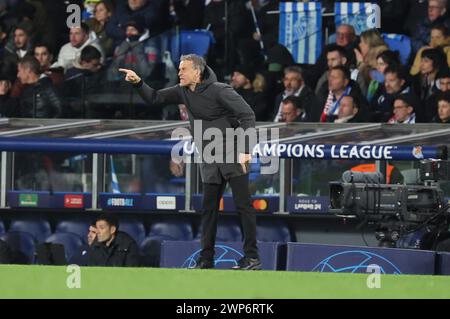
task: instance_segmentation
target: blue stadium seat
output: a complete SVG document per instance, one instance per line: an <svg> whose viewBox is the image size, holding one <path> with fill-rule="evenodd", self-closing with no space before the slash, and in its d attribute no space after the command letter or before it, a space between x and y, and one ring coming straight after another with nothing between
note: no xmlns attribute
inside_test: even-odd
<svg viewBox="0 0 450 319"><path fill-rule="evenodd" d="M216 241L219 242L238 242L242 241L242 235L240 225L237 221L229 219L219 219L217 228ZM197 234L196 239L200 239L202 230L201 225Z"/></svg>
<svg viewBox="0 0 450 319"><path fill-rule="evenodd" d="M403 65L405 65L408 63L410 56L412 52L412 45L411 40L408 36L400 34L389 34L383 33L382 35L383 39L388 46L390 50L394 51L398 51L400 55L400 60Z"/></svg>
<svg viewBox="0 0 450 319"><path fill-rule="evenodd" d="M165 240L171 241L174 240L172 236L160 235L158 236L154 236L148 237L144 239L140 246L141 262L143 266L150 267L160 267L161 242Z"/></svg>
<svg viewBox="0 0 450 319"><path fill-rule="evenodd" d="M4 234L6 231L3 221L0 220L0 235Z"/></svg>
<svg viewBox="0 0 450 319"><path fill-rule="evenodd" d="M175 219L171 220L166 220L152 224L149 230L148 237L144 239L140 246L141 257L141 261L144 266L151 267L159 267L160 263L160 259L161 243L164 241L188 241L193 239L193 231L191 225L187 222L182 220Z"/></svg>
<svg viewBox="0 0 450 319"><path fill-rule="evenodd" d="M214 39L213 35L211 31L203 30L183 30L179 32L179 35L175 34L172 36L170 45L171 51L171 56L174 63L178 66L179 60L181 55L192 54L192 53L197 54L201 56L207 56L210 46L214 43Z"/></svg>
<svg viewBox="0 0 450 319"><path fill-rule="evenodd" d="M87 241L87 236L89 229L90 222L86 220L82 219L75 219L73 220L66 220L58 222L56 226L55 233L72 233L78 235L83 241L85 244Z"/></svg>
<svg viewBox="0 0 450 319"><path fill-rule="evenodd" d="M34 264L35 244L35 240L33 236L29 233L25 232L14 231L3 234L0 238L8 244L12 252L14 264Z"/></svg>
<svg viewBox="0 0 450 319"><path fill-rule="evenodd" d="M123 231L129 235L136 241L138 245L145 239L145 228L142 222L137 220L131 220L127 219L129 220L120 220L119 223L119 231Z"/></svg>
<svg viewBox="0 0 450 319"><path fill-rule="evenodd" d="M80 250L83 245L83 241L82 241L81 237L76 234L72 233L65 233L59 232L61 233L56 233L47 238L46 241L47 243L60 244L64 246L65 255L67 260L70 264L72 257L76 255Z"/></svg>
<svg viewBox="0 0 450 319"><path fill-rule="evenodd" d="M25 218L23 219L13 220L9 227L9 232L13 232L17 231L22 232L26 232L32 235L38 243L43 243L47 237L51 235L51 228L49 222L45 220L37 218Z"/></svg>
<svg viewBox="0 0 450 319"><path fill-rule="evenodd" d="M283 221L277 220L260 220L257 224L257 240L263 242L281 242L285 243L291 241L291 237L289 229L287 225Z"/></svg>
<svg viewBox="0 0 450 319"><path fill-rule="evenodd" d="M155 223L150 226L148 237L160 237L166 240L193 240L193 233L191 225L187 222L182 220L167 220Z"/></svg>

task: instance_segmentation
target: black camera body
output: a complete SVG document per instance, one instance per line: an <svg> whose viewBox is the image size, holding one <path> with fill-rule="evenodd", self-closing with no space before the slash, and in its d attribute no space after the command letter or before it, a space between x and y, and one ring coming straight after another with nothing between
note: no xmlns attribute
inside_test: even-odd
<svg viewBox="0 0 450 319"><path fill-rule="evenodd" d="M395 218L402 221L413 222L423 222L431 215L438 213L441 208L445 205L443 193L438 187L432 186L417 186L378 184L330 182L330 190L331 212L338 216L360 218L367 218L372 221L378 220L385 216Z"/></svg>
<svg viewBox="0 0 450 319"><path fill-rule="evenodd" d="M409 247L407 248L435 249L442 240L450 241L449 225L450 221L449 206L445 200L443 192L438 186L438 181L450 180L450 161L436 160L423 160L419 167L420 184L415 185L387 184L382 183L384 179L382 173L364 173L348 171L344 173L340 182L330 182L330 211L337 216L345 218L354 218L362 220L361 226L371 222L377 226L376 237L380 242L380 246L395 247L398 241L415 232L425 231L420 247ZM444 245L450 248L450 242Z"/></svg>

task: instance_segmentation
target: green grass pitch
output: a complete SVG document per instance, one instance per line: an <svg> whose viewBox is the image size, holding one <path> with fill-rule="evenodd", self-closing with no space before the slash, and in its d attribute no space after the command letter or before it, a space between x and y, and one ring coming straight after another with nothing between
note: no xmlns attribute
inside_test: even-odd
<svg viewBox="0 0 450 319"><path fill-rule="evenodd" d="M380 289L368 289L367 284L368 275L344 274L256 271L258 272L204 270L155 269L147 268L80 268L81 289L68 289L67 284L68 274L66 267L20 266L0 266L0 298L102 298L201 299L256 298L269 299L354 298L450 298L450 277L426 276L382 276Z"/></svg>

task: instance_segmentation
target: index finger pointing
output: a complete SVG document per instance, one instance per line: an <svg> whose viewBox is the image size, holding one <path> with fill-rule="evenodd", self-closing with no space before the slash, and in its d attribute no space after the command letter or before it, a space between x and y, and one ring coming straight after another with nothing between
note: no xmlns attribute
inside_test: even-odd
<svg viewBox="0 0 450 319"><path fill-rule="evenodd" d="M127 69L119 68L118 71L124 73L128 74L128 73L132 72L131 71Z"/></svg>

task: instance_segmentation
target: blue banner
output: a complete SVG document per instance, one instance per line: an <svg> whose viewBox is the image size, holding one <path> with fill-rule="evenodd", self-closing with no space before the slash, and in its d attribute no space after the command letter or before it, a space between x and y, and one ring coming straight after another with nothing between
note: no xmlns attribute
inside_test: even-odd
<svg viewBox="0 0 450 319"><path fill-rule="evenodd" d="M187 268L195 266L201 250L200 241L164 241L161 245L161 253L160 266L163 268ZM285 252L286 244L274 243L258 242L259 253L262 264L262 269L267 270L283 270L285 266ZM215 267L219 269L229 269L238 264L237 263L244 255L242 248L242 243L230 242L224 243L216 243L215 250Z"/></svg>
<svg viewBox="0 0 450 319"><path fill-rule="evenodd" d="M359 35L363 32L370 29L374 29L372 18L375 8L373 7L373 3L367 2L335 2L335 23L336 27L342 24L347 24L352 25L355 29L357 35Z"/></svg>
<svg viewBox="0 0 450 319"><path fill-rule="evenodd" d="M320 2L297 3L291 2L280 3L279 10L280 10L279 29L279 43L285 46L291 53L297 63L304 64L315 64L321 53L322 47L322 15Z"/></svg>
<svg viewBox="0 0 450 319"><path fill-rule="evenodd" d="M403 160L446 159L447 146L423 146L419 145L409 146L369 145L343 145L321 144L301 144L297 143L287 144L265 144L256 145L252 153L256 156L307 159L321 159L328 160L332 159L349 160ZM109 139L94 140L33 138L0 138L0 151L7 151L28 152L32 151L41 152L58 152L119 154L148 154L171 155L192 154L196 148L188 141L152 141Z"/></svg>
<svg viewBox="0 0 450 319"><path fill-rule="evenodd" d="M397 275L406 274L416 274L433 275L435 272L435 252L414 250L382 248L364 247L338 246L311 244L288 243L287 262L287 271L321 272L348 273L370 273L376 266L380 274L393 274Z"/></svg>
<svg viewBox="0 0 450 319"><path fill-rule="evenodd" d="M337 145L315 144L259 144L254 149L253 154L261 156L272 156L284 158L317 159L321 159L328 160L332 159L347 160L411 160L434 159L439 159L444 156L446 147L420 146L399 146L377 145Z"/></svg>

